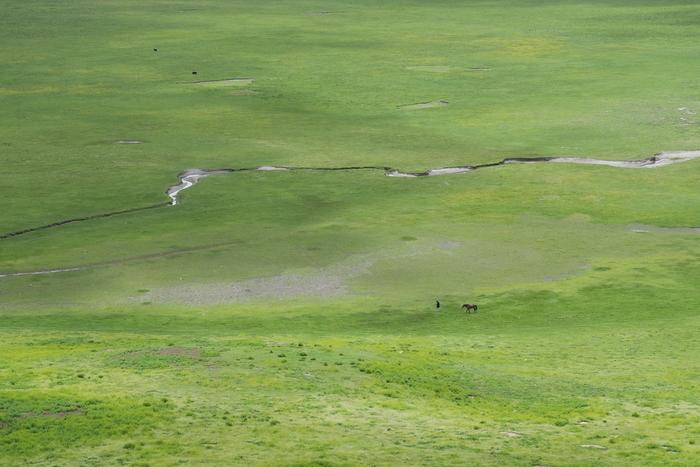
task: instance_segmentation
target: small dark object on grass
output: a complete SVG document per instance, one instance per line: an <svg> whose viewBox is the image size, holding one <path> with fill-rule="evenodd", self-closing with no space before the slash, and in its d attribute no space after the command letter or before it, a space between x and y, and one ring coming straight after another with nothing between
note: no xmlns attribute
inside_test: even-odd
<svg viewBox="0 0 700 467"><path fill-rule="evenodd" d="M438 309L439 310L441 305L439 301L440 300L436 300L436 309Z"/></svg>
<svg viewBox="0 0 700 467"><path fill-rule="evenodd" d="M196 71L192 71L192 75L196 75L199 73Z"/></svg>
<svg viewBox="0 0 700 467"><path fill-rule="evenodd" d="M466 310L464 311L468 313L472 310L475 312L479 311L478 310L478 306L475 304L463 304L462 307L462 309Z"/></svg>
<svg viewBox="0 0 700 467"><path fill-rule="evenodd" d="M158 49L157 48L153 48L154 53L155 52L158 52Z"/></svg>

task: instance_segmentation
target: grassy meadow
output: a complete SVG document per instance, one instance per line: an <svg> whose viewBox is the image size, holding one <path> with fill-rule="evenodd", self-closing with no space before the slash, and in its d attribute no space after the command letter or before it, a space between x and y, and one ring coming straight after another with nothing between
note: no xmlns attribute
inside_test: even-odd
<svg viewBox="0 0 700 467"><path fill-rule="evenodd" d="M643 170L561 164L505 165L464 174L409 179L384 177L381 171L247 172L211 176L181 194L179 205L84 221L0 240L0 465L696 465L700 463L700 267L699 160ZM700 66L700 7L693 1L630 0L410 1L153 1L8 1L0 18L0 156L3 166L1 234L68 219L166 202L165 191L184 169L279 165L303 167L386 166L407 170L496 162L505 157L569 155L610 159L642 159L661 151L699 149ZM76 268L69 272L10 276L8 274ZM478 314L459 311L464 302L479 303Z"/></svg>

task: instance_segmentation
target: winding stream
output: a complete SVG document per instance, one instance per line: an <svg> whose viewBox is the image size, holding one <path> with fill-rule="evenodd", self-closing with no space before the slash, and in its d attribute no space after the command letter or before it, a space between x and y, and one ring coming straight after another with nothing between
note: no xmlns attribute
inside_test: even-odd
<svg viewBox="0 0 700 467"><path fill-rule="evenodd" d="M165 191L170 201L147 206L128 209L63 220L49 224L7 233L0 235L1 240L68 224L109 217L146 210L169 206L174 206L178 204L178 197L181 192L193 186L203 178L214 175L241 172L259 171L263 172L274 171L313 171L317 172L338 171L371 170L382 171L385 176L410 178L459 174L492 167L515 164L550 163L580 164L587 165L601 165L618 168L655 168L700 158L700 150L690 151L662 152L646 159L626 161L561 156L543 157L521 157L507 158L497 162L484 164L434 168L421 172L404 172L394 168L383 166L314 167L264 166L249 168L189 169L179 174L179 183L170 187Z"/></svg>
<svg viewBox="0 0 700 467"><path fill-rule="evenodd" d="M700 158L700 151L678 151L676 152L663 152L646 159L627 161L560 156L544 157L517 157L504 159L499 162L485 164L435 168L422 172L404 172L390 167L378 166L322 167L261 166L253 168L229 168L208 170L204 169L190 169L183 172L179 175L180 183L167 189L167 194L171 200L170 205L177 205L177 197L180 192L194 185L202 178L212 175L236 172L255 171L340 171L363 170L378 170L383 171L385 176L412 178L428 176L436 176L465 173L479 169L514 164L541 163L555 163L593 165L601 165L618 168L655 168L694 159Z"/></svg>

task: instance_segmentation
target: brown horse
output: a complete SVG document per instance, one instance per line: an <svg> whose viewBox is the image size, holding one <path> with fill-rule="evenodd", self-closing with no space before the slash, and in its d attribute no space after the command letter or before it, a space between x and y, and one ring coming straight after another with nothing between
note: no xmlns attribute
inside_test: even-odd
<svg viewBox="0 0 700 467"><path fill-rule="evenodd" d="M468 313L472 310L475 312L479 311L478 310L478 306L475 304L463 304L462 307L462 309L466 310L464 311Z"/></svg>

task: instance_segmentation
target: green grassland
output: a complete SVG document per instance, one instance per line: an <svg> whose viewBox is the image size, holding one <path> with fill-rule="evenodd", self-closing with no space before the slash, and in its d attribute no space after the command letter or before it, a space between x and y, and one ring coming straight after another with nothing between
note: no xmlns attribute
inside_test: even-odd
<svg viewBox="0 0 700 467"><path fill-rule="evenodd" d="M0 465L695 465L700 463L700 264L700 210L700 161L642 170L558 164L505 165L457 175L409 179L384 177L380 171L246 172L212 176L181 194L180 204L52 228L0 240L0 274L77 267L78 272L0 277ZM0 234L57 221L168 201L165 192L183 169L269 165L328 167L376 165L410 170L498 161L507 156L568 154L612 159L640 159L663 150L700 149L696 112L700 110L700 7L693 1L287 1L146 1L86 2L9 1L0 17L0 157L4 169ZM449 104L417 110L403 106L439 100ZM479 303L479 313L466 315L458 308L465 302ZM254 81L196 83L238 78Z"/></svg>

